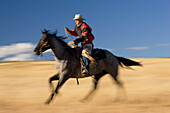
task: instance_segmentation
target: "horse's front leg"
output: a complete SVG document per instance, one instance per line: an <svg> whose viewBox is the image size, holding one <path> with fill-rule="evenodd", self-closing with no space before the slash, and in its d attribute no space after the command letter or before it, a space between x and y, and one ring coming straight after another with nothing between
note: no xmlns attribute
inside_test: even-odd
<svg viewBox="0 0 170 113"><path fill-rule="evenodd" d="M57 80L59 80L59 74L58 73L53 76L49 78L49 86L51 90L52 93L54 93L54 87L52 83L52 81Z"/></svg>
<svg viewBox="0 0 170 113"><path fill-rule="evenodd" d="M59 77L59 81L56 88L54 92L52 92L50 96L45 103L45 104L49 104L53 99L56 94L58 94L58 91L59 89L68 79L69 78L68 75L63 75Z"/></svg>

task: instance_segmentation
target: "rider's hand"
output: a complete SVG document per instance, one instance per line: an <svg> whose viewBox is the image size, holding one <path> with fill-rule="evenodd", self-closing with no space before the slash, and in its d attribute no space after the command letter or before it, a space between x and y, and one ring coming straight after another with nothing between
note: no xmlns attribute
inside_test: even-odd
<svg viewBox="0 0 170 113"><path fill-rule="evenodd" d="M73 45L74 43L74 41L69 41L68 45Z"/></svg>
<svg viewBox="0 0 170 113"><path fill-rule="evenodd" d="M65 26L65 31L68 32L70 32L70 30L66 27Z"/></svg>

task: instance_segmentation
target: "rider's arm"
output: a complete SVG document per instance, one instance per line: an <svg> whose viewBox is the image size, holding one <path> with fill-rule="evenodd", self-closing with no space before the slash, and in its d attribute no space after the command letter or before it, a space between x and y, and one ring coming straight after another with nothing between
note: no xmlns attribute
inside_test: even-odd
<svg viewBox="0 0 170 113"><path fill-rule="evenodd" d="M77 37L79 35L77 34L75 29L77 28L75 26L74 30L69 30L69 32L68 33L73 36Z"/></svg>
<svg viewBox="0 0 170 113"><path fill-rule="evenodd" d="M77 31L72 30L71 29L68 33L73 36L77 37L79 35L75 32Z"/></svg>

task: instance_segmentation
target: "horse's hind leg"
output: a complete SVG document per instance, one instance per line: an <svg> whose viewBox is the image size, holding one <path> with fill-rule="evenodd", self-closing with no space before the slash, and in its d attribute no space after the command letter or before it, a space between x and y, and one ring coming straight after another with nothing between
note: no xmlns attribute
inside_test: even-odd
<svg viewBox="0 0 170 113"><path fill-rule="evenodd" d="M121 82L118 78L118 69L119 69L118 65L110 65L108 66L106 72L107 70L108 74L110 74L113 79L119 87L123 87L123 84Z"/></svg>
<svg viewBox="0 0 170 113"><path fill-rule="evenodd" d="M123 88L123 85L121 81L117 78L117 74L115 75L116 74L111 74L112 77L115 81L117 85L121 88Z"/></svg>
<svg viewBox="0 0 170 113"><path fill-rule="evenodd" d="M102 73L98 74L95 75L94 78L93 82L94 84L93 88L87 95L83 100L83 101L87 100L91 95L92 97L92 93L93 95L95 91L96 91L99 79L106 74L104 70Z"/></svg>
<svg viewBox="0 0 170 113"><path fill-rule="evenodd" d="M127 97L125 89L122 83L118 78L118 73L112 73L110 74L115 81L118 86L118 90L116 99L114 100L117 101L121 101L124 100L122 101L126 100L126 96Z"/></svg>

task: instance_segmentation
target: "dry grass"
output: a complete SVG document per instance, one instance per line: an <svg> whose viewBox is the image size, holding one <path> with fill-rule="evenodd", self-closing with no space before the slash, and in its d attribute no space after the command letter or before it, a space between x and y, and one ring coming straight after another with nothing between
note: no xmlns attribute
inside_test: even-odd
<svg viewBox="0 0 170 113"><path fill-rule="evenodd" d="M14 62L1 62L0 65L0 113L57 113L55 112L62 113L170 113L170 59L160 58L155 58L151 59L134 59L137 61L141 61L144 67L134 67L133 70L129 70L120 68L120 75L119 73L120 80L124 83L126 94L123 90L118 90L117 86L109 75L107 75L101 79L99 83L99 87L92 99L84 103L79 101L85 96L92 87L92 78L79 79L81 85L77 86L75 81L77 80L73 79L68 80L54 100L50 105L45 105L43 104L45 100L49 94L48 82L48 78L53 75L56 71L54 61ZM56 82L53 83L56 84Z"/></svg>

